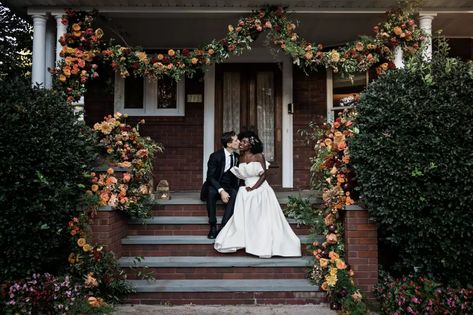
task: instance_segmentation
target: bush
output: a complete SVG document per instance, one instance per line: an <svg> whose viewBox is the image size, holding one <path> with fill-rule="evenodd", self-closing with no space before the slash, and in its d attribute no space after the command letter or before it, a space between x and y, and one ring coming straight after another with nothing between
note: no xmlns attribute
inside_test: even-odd
<svg viewBox="0 0 473 315"><path fill-rule="evenodd" d="M473 295L473 290L469 289L462 289L442 288L439 284L428 278L424 277L419 277L411 275L403 277L400 279L394 279L390 276L386 274L382 274L381 280L375 288L374 293L381 306L381 311L385 314L440 314L445 315L452 314L471 314L473 311L472 301Z"/></svg>
<svg viewBox="0 0 473 315"><path fill-rule="evenodd" d="M473 130L470 125L473 120L473 66L447 57L446 44L440 42L440 51L435 53L431 63L424 63L418 58L411 60L404 69L394 70L370 84L360 100L356 122L360 132L353 140L350 147L360 189L370 213L378 221L381 240L398 251L396 269L409 273L413 271L413 267L419 267L424 274L431 273L442 282L453 284L467 284L473 282L473 267L472 234L473 218L471 214L473 178L471 174L473 163Z"/></svg>
<svg viewBox="0 0 473 315"><path fill-rule="evenodd" d="M13 81L0 85L0 119L2 123L0 130L0 153L2 160L0 171L0 203L2 207L0 214L0 272L0 278L5 280L26 277L34 272L55 271L64 264L68 251L67 223L70 219L84 191L84 173L91 168L91 164L95 159L92 149L91 133L77 118L70 107L54 91L33 89L28 84Z"/></svg>

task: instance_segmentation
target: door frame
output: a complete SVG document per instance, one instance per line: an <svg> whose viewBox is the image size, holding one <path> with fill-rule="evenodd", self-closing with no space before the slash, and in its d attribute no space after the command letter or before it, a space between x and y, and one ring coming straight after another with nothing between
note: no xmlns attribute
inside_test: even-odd
<svg viewBox="0 0 473 315"><path fill-rule="evenodd" d="M275 56L266 47L256 47L244 55L230 58L231 63L239 62L252 63L282 62L282 188L293 188L293 182L294 178L293 173L294 168L293 159L293 115L288 112L288 104L293 104L293 67L291 58L280 53ZM204 100L203 153L202 166L203 182L206 178L207 166L208 159L211 153L215 151L214 145L215 133L215 66L211 65L205 73L204 78Z"/></svg>

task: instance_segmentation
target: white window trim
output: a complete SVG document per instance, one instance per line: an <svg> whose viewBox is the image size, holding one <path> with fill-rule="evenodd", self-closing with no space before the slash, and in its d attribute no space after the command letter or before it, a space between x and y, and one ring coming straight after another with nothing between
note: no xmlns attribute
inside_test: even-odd
<svg viewBox="0 0 473 315"><path fill-rule="evenodd" d="M334 107L333 104L333 74L332 70L328 69L327 72L327 79L326 83L327 95L327 121L329 122L333 122L335 118L335 110L343 109L344 108L348 108L343 106L338 106ZM366 71L366 86L368 85L369 81L368 71L367 73Z"/></svg>
<svg viewBox="0 0 473 315"><path fill-rule="evenodd" d="M185 116L185 78L182 79L177 82L177 93L176 97L177 107L170 109L157 109L157 87L158 81L145 78L143 86L143 108L139 109L135 108L125 108L125 80L117 73L115 73L114 98L114 111L129 115L130 116Z"/></svg>

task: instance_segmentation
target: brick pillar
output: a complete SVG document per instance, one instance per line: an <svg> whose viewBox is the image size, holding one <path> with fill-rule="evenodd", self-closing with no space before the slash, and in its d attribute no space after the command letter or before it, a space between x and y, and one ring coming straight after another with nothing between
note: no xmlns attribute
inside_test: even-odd
<svg viewBox="0 0 473 315"><path fill-rule="evenodd" d="M356 285L369 300L374 299L372 292L374 286L378 280L378 252L377 225L369 220L368 211L358 206L346 206L344 210L344 227L345 233L344 237L345 243L345 256L352 269L355 273L354 279Z"/></svg>
<svg viewBox="0 0 473 315"><path fill-rule="evenodd" d="M122 251L121 239L127 236L128 230L128 220L125 214L120 211L112 209L112 206L104 206L97 209L97 214L91 221L92 241L104 246L104 250L113 252L117 259L121 257ZM128 171L128 168L120 167L113 167L116 178L121 178L123 174ZM109 166L105 166L101 167L97 167L93 170L97 173L106 172Z"/></svg>
<svg viewBox="0 0 473 315"><path fill-rule="evenodd" d="M97 243L104 246L105 250L113 252L118 260L122 254L122 248L121 239L127 236L128 229L127 220L124 214L117 210L112 210L109 206L98 209L96 216L92 220L91 228L92 232L92 240Z"/></svg>

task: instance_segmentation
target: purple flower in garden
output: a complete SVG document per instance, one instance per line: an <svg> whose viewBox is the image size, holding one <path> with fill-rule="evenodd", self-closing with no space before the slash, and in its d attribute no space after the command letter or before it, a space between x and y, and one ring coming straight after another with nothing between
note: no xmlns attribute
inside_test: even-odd
<svg viewBox="0 0 473 315"><path fill-rule="evenodd" d="M406 309L406 311L410 314L417 314L409 305Z"/></svg>
<svg viewBox="0 0 473 315"><path fill-rule="evenodd" d="M411 298L411 301L416 304L420 304L420 302L418 298L414 296L414 297Z"/></svg>

